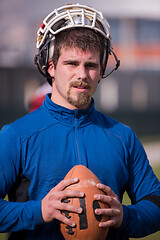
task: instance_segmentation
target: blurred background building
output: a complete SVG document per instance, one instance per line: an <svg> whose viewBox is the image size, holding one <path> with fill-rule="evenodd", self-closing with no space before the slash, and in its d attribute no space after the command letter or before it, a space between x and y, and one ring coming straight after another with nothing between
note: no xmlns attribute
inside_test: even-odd
<svg viewBox="0 0 160 240"><path fill-rule="evenodd" d="M85 1L79 0L79 4L86 4L92 6L98 10L103 12L110 24L111 28L114 49L116 53L121 61L121 65L120 69L107 78L102 80L95 96L96 102L96 107L101 111L132 127L137 135L160 135L160 0L136 0L132 1L122 0L105 0ZM68 3L64 0L54 1L56 0L26 0L1 0L0 15L0 127L6 123L8 123L25 114L30 101L34 95L37 88L46 82L34 65L34 56L36 52L36 33L44 18L49 13L56 8ZM111 56L108 68L114 67L114 62ZM68 2L71 3L78 3L73 0Z"/></svg>

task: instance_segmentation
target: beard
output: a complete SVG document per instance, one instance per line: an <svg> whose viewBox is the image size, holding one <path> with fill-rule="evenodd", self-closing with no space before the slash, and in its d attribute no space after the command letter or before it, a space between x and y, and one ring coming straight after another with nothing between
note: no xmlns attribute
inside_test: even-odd
<svg viewBox="0 0 160 240"><path fill-rule="evenodd" d="M91 88L89 84L83 81L76 81L71 83L70 84L69 89L67 93L67 99L69 103L77 108L82 108L89 105L91 101L91 96L92 98L91 91L90 93ZM76 87L74 86L79 87L86 88L87 90L87 92L78 92L74 94L71 91L72 87Z"/></svg>

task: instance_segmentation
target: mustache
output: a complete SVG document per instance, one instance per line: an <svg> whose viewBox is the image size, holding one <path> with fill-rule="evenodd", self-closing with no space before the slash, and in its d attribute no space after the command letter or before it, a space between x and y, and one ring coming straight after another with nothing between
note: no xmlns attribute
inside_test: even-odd
<svg viewBox="0 0 160 240"><path fill-rule="evenodd" d="M70 87L78 87L90 89L91 88L90 84L85 81L81 80L76 80L78 81L74 81L70 83Z"/></svg>

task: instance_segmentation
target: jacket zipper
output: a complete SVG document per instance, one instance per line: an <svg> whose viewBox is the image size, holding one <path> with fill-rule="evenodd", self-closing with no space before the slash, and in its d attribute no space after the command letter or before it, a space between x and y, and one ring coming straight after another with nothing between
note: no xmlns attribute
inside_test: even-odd
<svg viewBox="0 0 160 240"><path fill-rule="evenodd" d="M78 141L78 128L77 124L78 126L77 121L78 121L76 117L75 115L74 120L74 124L75 138L76 148L77 152L76 150L78 159L78 164L82 164L81 156L80 149Z"/></svg>

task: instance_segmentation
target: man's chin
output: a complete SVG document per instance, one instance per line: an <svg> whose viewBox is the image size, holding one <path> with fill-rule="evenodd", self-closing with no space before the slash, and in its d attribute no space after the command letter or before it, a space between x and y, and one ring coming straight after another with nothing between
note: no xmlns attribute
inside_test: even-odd
<svg viewBox="0 0 160 240"><path fill-rule="evenodd" d="M85 95L86 94L81 93L78 97L70 97L69 95L68 100L68 102L72 105L79 109L85 109L89 107L91 100L91 98L90 97Z"/></svg>

